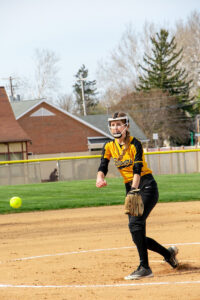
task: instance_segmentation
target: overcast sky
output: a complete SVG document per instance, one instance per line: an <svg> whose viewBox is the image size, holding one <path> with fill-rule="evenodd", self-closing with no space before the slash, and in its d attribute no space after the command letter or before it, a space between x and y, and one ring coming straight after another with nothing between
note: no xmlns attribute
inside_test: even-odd
<svg viewBox="0 0 200 300"><path fill-rule="evenodd" d="M34 75L34 65L33 58L35 49L47 49L55 52L60 59L59 66L59 76L61 84L61 93L72 93L72 86L74 82L74 76L83 63L89 70L90 80L95 79L98 62L106 58L109 54L117 45L128 24L132 24L136 31L140 31L146 21L155 23L159 25L168 24L171 26L179 19L186 20L190 13L195 10L200 11L200 0L0 0L0 86L6 85L6 80L1 79L11 76L28 77L32 78Z"/></svg>

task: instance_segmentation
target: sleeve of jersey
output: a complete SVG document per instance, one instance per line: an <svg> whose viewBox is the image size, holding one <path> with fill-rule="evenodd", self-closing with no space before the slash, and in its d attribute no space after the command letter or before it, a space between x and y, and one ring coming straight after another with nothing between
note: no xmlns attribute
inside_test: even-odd
<svg viewBox="0 0 200 300"><path fill-rule="evenodd" d="M100 165L98 169L98 171L102 171L104 173L105 177L108 171L108 165L110 161L111 155L109 148L109 147L108 143L105 143L102 150L102 153Z"/></svg>
<svg viewBox="0 0 200 300"><path fill-rule="evenodd" d="M140 141L137 140L136 139L134 144L136 149L136 154L135 156L133 170L134 174L136 174L140 175L141 173L141 172L143 165L143 149Z"/></svg>

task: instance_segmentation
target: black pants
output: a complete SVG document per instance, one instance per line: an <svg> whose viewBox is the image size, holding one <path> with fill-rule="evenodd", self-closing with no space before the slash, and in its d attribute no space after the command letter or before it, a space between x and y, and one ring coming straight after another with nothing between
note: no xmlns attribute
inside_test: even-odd
<svg viewBox="0 0 200 300"><path fill-rule="evenodd" d="M148 258L148 254L147 249L151 250L160 254L165 258L169 258L170 254L168 250L151 238L146 237L146 220L148 216L158 201L159 195L156 181L153 177L152 174L148 174L141 177L139 188L140 188L140 191L144 205L144 212L142 216L137 217L128 215L129 219L129 229L132 236L133 241L137 248L139 254L140 260L140 265L146 268L149 268ZM125 184L127 194L131 190L131 182Z"/></svg>

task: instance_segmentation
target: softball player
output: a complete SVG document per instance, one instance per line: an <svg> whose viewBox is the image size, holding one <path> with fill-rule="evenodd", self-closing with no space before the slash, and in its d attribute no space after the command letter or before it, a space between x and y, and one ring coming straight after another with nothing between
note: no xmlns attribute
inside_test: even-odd
<svg viewBox="0 0 200 300"><path fill-rule="evenodd" d="M152 174L152 171L148 167L144 157L143 149L141 143L137 138L130 136L129 127L129 120L126 114L121 112L116 112L113 117L108 119L109 127L111 133L114 138L115 139L104 144L101 161L97 175L96 186L100 188L107 185L105 178L108 171L108 165L111 157L112 157L116 166L123 177L127 194L131 191L135 190L141 194L144 205L144 212L142 216L134 216L128 215L129 221L129 228L133 241L137 247L140 263L137 269L132 273L123 279L130 280L146 277L153 277L153 273L149 266L148 255L148 249L158 253L163 256L164 260L170 264L175 269L178 265L178 261L176 257L178 250L174 245L167 249L151 238L146 236L146 220L151 211L156 204L159 196L158 191L157 184Z"/></svg>

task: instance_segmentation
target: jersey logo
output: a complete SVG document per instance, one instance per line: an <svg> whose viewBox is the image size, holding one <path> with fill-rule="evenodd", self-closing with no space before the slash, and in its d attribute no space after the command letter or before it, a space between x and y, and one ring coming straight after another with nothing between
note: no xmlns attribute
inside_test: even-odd
<svg viewBox="0 0 200 300"><path fill-rule="evenodd" d="M118 161L117 158L114 158L114 161L115 165L118 169L122 169L130 166L134 164L133 163L132 160Z"/></svg>

